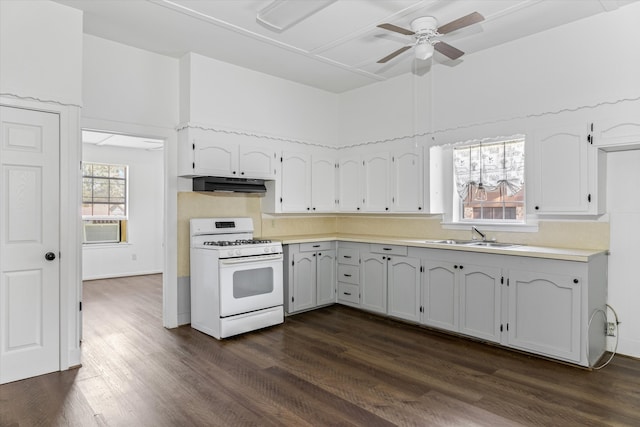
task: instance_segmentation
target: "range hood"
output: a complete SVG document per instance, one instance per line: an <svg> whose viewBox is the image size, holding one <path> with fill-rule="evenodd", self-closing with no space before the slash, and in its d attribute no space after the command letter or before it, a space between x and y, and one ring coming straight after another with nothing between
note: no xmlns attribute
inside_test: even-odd
<svg viewBox="0 0 640 427"><path fill-rule="evenodd" d="M267 191L263 180L259 179L220 177L213 177L207 176L205 177L197 177L193 178L193 191L204 192L229 192L252 193L264 193Z"/></svg>

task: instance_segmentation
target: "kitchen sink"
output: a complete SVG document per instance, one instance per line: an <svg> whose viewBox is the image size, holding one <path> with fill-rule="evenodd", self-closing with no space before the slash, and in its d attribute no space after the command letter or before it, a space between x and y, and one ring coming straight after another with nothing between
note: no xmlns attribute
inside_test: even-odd
<svg viewBox="0 0 640 427"><path fill-rule="evenodd" d="M518 244L487 241L476 241L474 242L468 243L465 245L469 246L488 247L505 248L519 246L522 246Z"/></svg>
<svg viewBox="0 0 640 427"><path fill-rule="evenodd" d="M504 248L522 246L518 244L508 243L489 241L467 240L447 239L441 240L427 240L426 243L442 244L451 245L457 245L470 246L494 248Z"/></svg>
<svg viewBox="0 0 640 427"><path fill-rule="evenodd" d="M474 240L457 240L450 239L446 240L427 240L426 243L444 244L455 245L464 245L469 244L475 242Z"/></svg>

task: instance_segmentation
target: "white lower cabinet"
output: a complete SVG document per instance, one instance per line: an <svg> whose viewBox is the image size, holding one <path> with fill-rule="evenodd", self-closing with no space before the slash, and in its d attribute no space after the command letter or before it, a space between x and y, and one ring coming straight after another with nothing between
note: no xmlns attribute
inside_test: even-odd
<svg viewBox="0 0 640 427"><path fill-rule="evenodd" d="M457 274L458 265L450 262L431 260L424 260L424 273L422 285L422 317L421 322L426 325L451 331L458 332L459 328L459 305L458 301L459 297L459 290Z"/></svg>
<svg viewBox="0 0 640 427"><path fill-rule="evenodd" d="M391 316L414 322L420 322L420 260L416 258L404 256L394 256L388 259L387 266L388 314Z"/></svg>
<svg viewBox="0 0 640 427"><path fill-rule="evenodd" d="M386 279L387 271L387 256L370 252L366 252L361 255L361 272L360 276L361 282L361 295L360 304L362 308L371 311L386 314L387 304Z"/></svg>
<svg viewBox="0 0 640 427"><path fill-rule="evenodd" d="M335 242L319 242L302 244L284 245L284 294L285 298L284 305L287 313L292 313L310 309L336 302L336 257Z"/></svg>
<svg viewBox="0 0 640 427"><path fill-rule="evenodd" d="M581 305L583 285L581 277L575 276L515 270L511 270L509 274L508 291L509 310L508 321L508 344L513 347L575 362L581 362Z"/></svg>
<svg viewBox="0 0 640 427"><path fill-rule="evenodd" d="M338 289L337 302L417 323L540 355L588 367L595 365L606 349L605 318L597 313L606 311L607 283L607 257L605 253L592 256L588 262L583 262L472 252L344 242L339 242L337 262ZM301 274L311 276L307 267L302 267ZM300 263L305 266L308 262L300 257Z"/></svg>
<svg viewBox="0 0 640 427"><path fill-rule="evenodd" d="M460 307L459 311L460 333L476 337L488 341L499 343L501 339L501 285L504 281L501 268L475 265L465 263L460 265L458 270L460 295Z"/></svg>

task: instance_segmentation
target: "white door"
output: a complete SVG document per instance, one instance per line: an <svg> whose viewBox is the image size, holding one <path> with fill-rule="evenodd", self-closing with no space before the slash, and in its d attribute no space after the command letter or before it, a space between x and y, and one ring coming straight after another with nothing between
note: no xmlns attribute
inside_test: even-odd
<svg viewBox="0 0 640 427"><path fill-rule="evenodd" d="M0 289L0 384L59 370L60 366L59 349L59 172L59 116L55 114L1 106L0 111Z"/></svg>

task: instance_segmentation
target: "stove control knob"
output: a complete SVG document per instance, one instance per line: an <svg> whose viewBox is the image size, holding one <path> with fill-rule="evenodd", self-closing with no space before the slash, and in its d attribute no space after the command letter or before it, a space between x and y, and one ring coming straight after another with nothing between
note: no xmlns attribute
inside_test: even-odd
<svg viewBox="0 0 640 427"><path fill-rule="evenodd" d="M264 250L264 252L269 252L269 248L267 247L265 247Z"/></svg>
<svg viewBox="0 0 640 427"><path fill-rule="evenodd" d="M242 250L238 249L234 252L236 252L236 255L240 256L241 255L241 251Z"/></svg>
<svg viewBox="0 0 640 427"><path fill-rule="evenodd" d="M271 247L271 252L275 253L276 252L276 248L275 247Z"/></svg>
<svg viewBox="0 0 640 427"><path fill-rule="evenodd" d="M233 256L233 250L229 250L228 253L229 256Z"/></svg>

